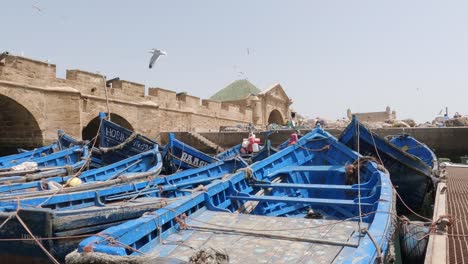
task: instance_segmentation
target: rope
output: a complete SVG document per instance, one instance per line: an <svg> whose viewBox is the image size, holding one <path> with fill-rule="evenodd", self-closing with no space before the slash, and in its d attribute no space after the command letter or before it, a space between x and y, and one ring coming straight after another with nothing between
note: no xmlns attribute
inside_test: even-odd
<svg viewBox="0 0 468 264"><path fill-rule="evenodd" d="M143 252L124 243L117 240L111 236L107 236L107 237L102 234L96 234L94 235L103 238L105 240L110 242L110 244L118 244L122 246L135 252L139 253L143 255L145 255L147 254Z"/></svg>
<svg viewBox="0 0 468 264"><path fill-rule="evenodd" d="M123 206L127 204L135 199L140 196L142 192L147 190L155 186L156 185L151 185L149 184L143 188L138 192L131 198L124 202L122 205ZM162 197L161 197L161 199L166 199ZM159 186L158 187L159 189Z"/></svg>
<svg viewBox="0 0 468 264"><path fill-rule="evenodd" d="M328 150L330 147L330 145L326 145L323 147L319 149L313 149L307 148L303 146L299 146L298 144L298 147L304 149L308 151L316 152L325 151L323 150Z"/></svg>
<svg viewBox="0 0 468 264"><path fill-rule="evenodd" d="M219 228L214 228L199 226L195 226L191 225L191 226L186 228L194 229L211 231L214 231L239 234L254 236L259 236L274 239L288 240L293 241L313 243L317 243L333 245L341 246L358 247L358 244L341 241L325 240L321 239L307 238L303 238L292 236L287 236L279 235L264 233L260 233L249 231L241 231L233 229Z"/></svg>
<svg viewBox="0 0 468 264"><path fill-rule="evenodd" d="M390 181L392 187L396 194L398 198L402 203L409 211L418 217L425 220L429 222L432 222L432 219L425 217L417 213L409 207L399 194L392 182ZM372 130L370 133L373 143L375 151L379 160L381 164L384 164L381 158L377 147L375 141Z"/></svg>
<svg viewBox="0 0 468 264"><path fill-rule="evenodd" d="M14 217L15 217L16 213L9 215L0 226L0 229L10 220Z"/></svg>
<svg viewBox="0 0 468 264"><path fill-rule="evenodd" d="M139 135L135 132L133 132L126 140L119 144L113 147L105 148L107 147L100 147L99 150L104 154L108 152L113 152L119 150L120 150L126 146L129 143L137 137Z"/></svg>
<svg viewBox="0 0 468 264"><path fill-rule="evenodd" d="M367 234L374 245L376 249L378 257L376 258L377 262L377 263L381 264L385 263L382 261L384 260L383 257L381 249L374 238L368 230L367 228L363 228L362 230L361 228L361 233L363 233Z"/></svg>
<svg viewBox="0 0 468 264"><path fill-rule="evenodd" d="M331 138L332 137L320 137L316 138L308 139L307 142L319 141L324 140Z"/></svg>
<svg viewBox="0 0 468 264"><path fill-rule="evenodd" d="M88 165L91 160L92 154L92 148L93 150L96 144L97 140L97 139L99 135L102 123L102 120L101 120L98 127L97 132L97 134L91 140L93 143L85 162L80 168L69 180L73 179L79 176L85 167L86 166ZM41 203L34 207L37 208L41 207L44 203L48 202L51 198L58 194L61 190L62 189L59 189L53 193L45 200ZM64 187L67 187L68 184L65 184Z"/></svg>
<svg viewBox="0 0 468 264"><path fill-rule="evenodd" d="M99 124L97 131L97 134L89 141L92 142L93 142L91 149L89 152L88 156L85 161L85 162L81 168L78 171L72 178L77 177L80 175L84 168L84 167L88 165L91 160L92 155L92 151L95 147L98 137L99 136L102 124L102 121L100 121Z"/></svg>
<svg viewBox="0 0 468 264"><path fill-rule="evenodd" d="M250 182L251 181L255 180L253 169L249 166L247 167L238 169L237 171L243 171L245 174L244 178L248 181Z"/></svg>
<svg viewBox="0 0 468 264"><path fill-rule="evenodd" d="M37 241L55 240L74 239L75 239L87 238L95 235L91 234L87 234L85 235L66 236L57 237L53 237L41 238L36 237L36 239L32 238L0 238L0 242L7 242L26 241L32 241L39 240Z"/></svg>
<svg viewBox="0 0 468 264"><path fill-rule="evenodd" d="M106 105L107 111L108 117L107 115L107 120L110 121L111 121L111 116L109 104L108 92L107 87L106 81L104 76L103 76L105 88Z"/></svg>
<svg viewBox="0 0 468 264"><path fill-rule="evenodd" d="M25 223L23 221L20 216L16 213L16 218L34 240L36 243L43 251L49 258L52 262L56 264L60 264L44 246L40 242L29 229Z"/></svg>
<svg viewBox="0 0 468 264"><path fill-rule="evenodd" d="M360 159L358 156L357 163L357 172L358 190L358 204L359 216L358 228L361 229L362 221L362 217L361 196L360 173ZM360 135L359 126L357 126L357 152L360 153Z"/></svg>

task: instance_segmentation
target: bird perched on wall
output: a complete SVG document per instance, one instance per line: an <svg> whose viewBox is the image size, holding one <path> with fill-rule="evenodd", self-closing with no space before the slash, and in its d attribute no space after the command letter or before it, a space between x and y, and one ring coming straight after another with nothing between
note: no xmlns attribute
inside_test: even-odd
<svg viewBox="0 0 468 264"><path fill-rule="evenodd" d="M149 65L150 70L153 66L156 60L162 55L167 55L166 52L156 49L153 48L149 53L153 54L150 60Z"/></svg>

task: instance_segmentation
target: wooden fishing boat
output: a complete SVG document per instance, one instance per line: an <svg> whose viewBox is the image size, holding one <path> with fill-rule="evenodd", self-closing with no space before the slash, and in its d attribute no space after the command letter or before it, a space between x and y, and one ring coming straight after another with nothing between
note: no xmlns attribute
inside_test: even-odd
<svg viewBox="0 0 468 264"><path fill-rule="evenodd" d="M218 159L222 160L231 159L234 157L240 157L246 161L249 164L262 160L278 152L277 148L272 147L271 142L270 140L267 140L265 145L261 147L259 151L255 153L246 153L241 150L242 148L242 144L239 144L224 151L215 156Z"/></svg>
<svg viewBox="0 0 468 264"><path fill-rule="evenodd" d="M376 168L378 164L360 159L359 155L339 142L331 135L318 128L296 143L269 157L233 174L213 182L203 191L187 197L183 197L164 207L122 224L111 227L81 242L77 251L66 257L67 263L104 263L108 261L132 263L156 263L162 261L184 262L205 249L215 248L228 263L254 263L261 261L272 263L304 263L309 262L332 263L369 263L382 262L389 251L392 239L394 202L389 176Z"/></svg>
<svg viewBox="0 0 468 264"><path fill-rule="evenodd" d="M437 167L437 158L435 154L428 146L411 136L407 134L400 134L402 135L392 136L387 138L389 142L393 144L399 148L403 151L417 157L426 163L429 167L433 168Z"/></svg>
<svg viewBox="0 0 468 264"><path fill-rule="evenodd" d="M36 259L43 251L28 239L19 241L2 242L2 239L15 238L30 238L30 236L17 219L13 216L17 214L36 237L45 238L51 238L51 240L43 240L43 245L57 258L61 260L76 247L82 235L98 232L106 228L140 216L146 212L154 210L172 202L180 196L191 195L198 190L200 184L205 184L234 172L238 169L247 166L242 160L228 160L215 163L199 168L182 171L172 175L154 178L156 174L149 172L124 174L126 179L121 177L105 182L101 182L99 188L91 190L79 186L65 189L58 193L30 193L18 200L11 197L0 197L0 223L8 219L0 230L0 252L32 257ZM137 177L141 180L127 183L133 177ZM142 181L142 176L148 178Z"/></svg>
<svg viewBox="0 0 468 264"><path fill-rule="evenodd" d="M69 180L73 178L79 178L80 188L93 189L102 185L93 183L109 181L118 177L129 173L146 172L150 171L154 176L159 174L162 168L162 158L156 147L155 149L139 154L118 162L99 168L88 170L76 175L44 177L44 175L29 175L24 177L27 182L12 184L0 185L0 199L6 197L14 197L19 200L22 196L43 195L57 193L57 188L64 188ZM141 178L132 177L132 180L141 180ZM54 184L49 184L52 182L58 183L60 185Z"/></svg>
<svg viewBox="0 0 468 264"><path fill-rule="evenodd" d="M105 119L105 114L100 113L101 121L100 140L100 149L103 154L102 159L106 162L111 162L125 158L127 158L151 149L159 143L146 137ZM171 133L169 136L169 141L165 146L160 148L163 157L164 165L163 169L165 174L170 174L175 172L180 169L187 169L196 168L218 161L218 159L212 157L180 141Z"/></svg>
<svg viewBox="0 0 468 264"><path fill-rule="evenodd" d="M177 139L173 133L169 133L168 143L163 147L162 153L166 161L165 166L165 170L166 174L170 174L175 172L181 169L189 169L202 167L212 163L220 160L200 151L181 141Z"/></svg>
<svg viewBox="0 0 468 264"><path fill-rule="evenodd" d="M414 211L421 211L425 200L433 187L433 183L431 177L432 169L423 161L417 157L408 153L374 133L358 122L357 118L354 116L351 122L341 135L339 140L354 150L364 155L373 157L382 162L385 167L390 173L391 180L397 191L404 202ZM408 212L406 207L399 201L398 211L403 214Z"/></svg>
<svg viewBox="0 0 468 264"><path fill-rule="evenodd" d="M33 159L42 157L53 153L60 149L57 143L55 143L50 145L42 147L27 151L24 151L20 153L6 156L0 157L0 169L10 167L26 161L30 161Z"/></svg>
<svg viewBox="0 0 468 264"><path fill-rule="evenodd" d="M79 140L67 134L62 130L58 130L58 137L57 144L59 145L60 149L64 149L76 146L82 146L87 145L89 149L91 149L92 153L91 158L91 162L89 163L89 167L92 168L98 168L105 165L103 161L102 162L101 151L96 147L91 145L92 142Z"/></svg>
<svg viewBox="0 0 468 264"><path fill-rule="evenodd" d="M19 181L23 181L29 177L33 177L62 176L70 174L77 170L85 165L85 160L88 155L88 150L87 146L76 146L47 155L43 157L34 158L26 162L17 164L8 168L4 168L0 173L0 184L7 184ZM30 163L31 167L26 166L20 169L16 169L26 163Z"/></svg>

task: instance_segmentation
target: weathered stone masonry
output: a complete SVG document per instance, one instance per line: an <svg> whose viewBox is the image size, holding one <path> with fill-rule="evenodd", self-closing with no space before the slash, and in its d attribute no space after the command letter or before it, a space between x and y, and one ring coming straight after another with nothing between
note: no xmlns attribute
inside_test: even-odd
<svg viewBox="0 0 468 264"><path fill-rule="evenodd" d="M56 78L56 65L17 56L7 55L0 59L0 147L10 147L14 146L31 147L49 143L56 140L57 130L62 129L71 135L80 138L84 129L95 122L99 112L106 111L106 102L105 89L107 79L103 75L77 70L66 70L66 79ZM204 100L186 93L180 93L160 88L149 88L149 95L144 95L145 85L123 80L111 80L108 92L111 116L115 121L144 134L154 138L161 132L168 131L218 131L220 126L229 126L252 123L258 126L268 125L268 116L276 110L284 120L289 113L290 100L279 85L273 86L271 94L265 94L260 101L256 99L252 103L236 104L236 102L219 102ZM282 98L288 103L280 103Z"/></svg>

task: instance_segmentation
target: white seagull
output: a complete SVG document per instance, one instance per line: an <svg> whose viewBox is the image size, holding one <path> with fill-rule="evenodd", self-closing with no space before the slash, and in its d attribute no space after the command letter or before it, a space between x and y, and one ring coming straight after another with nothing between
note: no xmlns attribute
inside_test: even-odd
<svg viewBox="0 0 468 264"><path fill-rule="evenodd" d="M149 53L153 54L150 60L149 65L150 70L153 66L156 60L162 55L167 55L166 52L156 49L153 48Z"/></svg>

